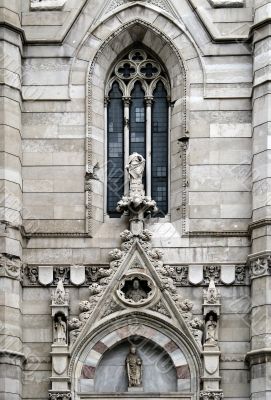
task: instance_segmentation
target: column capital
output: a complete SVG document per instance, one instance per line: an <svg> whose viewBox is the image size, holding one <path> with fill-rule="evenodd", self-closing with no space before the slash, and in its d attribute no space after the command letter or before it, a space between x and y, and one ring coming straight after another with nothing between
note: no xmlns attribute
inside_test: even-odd
<svg viewBox="0 0 271 400"><path fill-rule="evenodd" d="M153 100L154 100L152 96L146 96L145 98L145 102L147 106L151 106L153 102Z"/></svg>
<svg viewBox="0 0 271 400"><path fill-rule="evenodd" d="M124 95L123 100L125 106L129 106L131 101L131 97L127 96L126 98Z"/></svg>

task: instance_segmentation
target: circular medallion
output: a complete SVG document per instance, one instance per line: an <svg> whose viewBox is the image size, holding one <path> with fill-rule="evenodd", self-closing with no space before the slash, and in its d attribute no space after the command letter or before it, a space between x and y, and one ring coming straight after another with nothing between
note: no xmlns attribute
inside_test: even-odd
<svg viewBox="0 0 271 400"><path fill-rule="evenodd" d="M120 300L125 304L132 307L138 307L143 306L147 304L152 300L154 296L156 291L155 289L155 285L152 279L148 276L144 274L138 273L131 273L133 274L126 275L121 281L117 290L117 295Z"/></svg>

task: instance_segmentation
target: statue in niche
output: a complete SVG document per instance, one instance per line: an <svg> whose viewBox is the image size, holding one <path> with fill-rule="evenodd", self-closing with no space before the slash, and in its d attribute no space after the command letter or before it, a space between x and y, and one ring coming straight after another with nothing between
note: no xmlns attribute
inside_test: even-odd
<svg viewBox="0 0 271 400"><path fill-rule="evenodd" d="M135 346L131 346L130 351L126 358L126 364L128 379L129 387L138 387L142 386L142 361L140 357L138 356L137 351Z"/></svg>
<svg viewBox="0 0 271 400"><path fill-rule="evenodd" d="M205 344L210 345L216 346L217 344L218 339L217 334L217 322L215 319L213 314L210 314L207 319L206 321L205 328L205 333L206 335L205 340Z"/></svg>
<svg viewBox="0 0 271 400"><path fill-rule="evenodd" d="M134 279L134 280L132 283L132 287L129 289L128 290L125 295L126 298L131 300L135 302L139 302L140 300L148 298L147 297L147 293L141 287L140 281L138 279Z"/></svg>
<svg viewBox="0 0 271 400"><path fill-rule="evenodd" d="M62 344L66 344L67 342L67 326L65 321L64 320L62 315L58 315L56 316L56 320L54 323L54 343Z"/></svg>
<svg viewBox="0 0 271 400"><path fill-rule="evenodd" d="M135 152L129 156L128 160L128 164L126 167L127 171L128 171L131 185L131 189L134 185L138 185L142 184L142 180L145 167L145 160L142 155L139 154Z"/></svg>

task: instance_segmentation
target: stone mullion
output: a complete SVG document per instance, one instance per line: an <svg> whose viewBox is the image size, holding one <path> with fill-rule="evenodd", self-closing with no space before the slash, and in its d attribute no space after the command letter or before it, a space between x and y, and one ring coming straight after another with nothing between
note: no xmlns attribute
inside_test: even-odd
<svg viewBox="0 0 271 400"><path fill-rule="evenodd" d="M128 165L129 154L130 150L130 108L131 98L129 97L125 97L123 98L124 106L124 166ZM127 170L126 171L126 167L124 173L125 174L124 179L124 193L128 195L129 189L129 178Z"/></svg>
<svg viewBox="0 0 271 400"><path fill-rule="evenodd" d="M9 399L18 400L22 398L22 371L24 359L22 341L21 306L21 274L22 242L21 232L22 222L22 177L21 166L22 162L21 135L21 96L22 73L21 67L22 35L20 23L20 1L6 2L0 17L0 22L2 33L0 44L1 58L1 69L0 124L1 138L0 143L1 193L0 213L1 217L2 233L0 243L0 365L0 399Z"/></svg>
<svg viewBox="0 0 271 400"><path fill-rule="evenodd" d="M147 196L151 197L151 190L152 170L151 172L152 166L152 150L151 152L152 146L152 108L153 98L151 97L147 97L145 98L146 104L146 179L147 177L146 182L147 182L146 187L146 192Z"/></svg>
<svg viewBox="0 0 271 400"><path fill-rule="evenodd" d="M251 399L268 399L271 394L271 385L269 377L271 346L271 327L270 323L271 309L271 299L270 295L271 283L270 268L271 232L270 228L271 212L271 175L269 171L270 145L268 144L271 135L270 112L271 96L268 89L269 83L268 72L271 62L267 48L271 49L271 39L268 35L271 25L267 17L269 0L254 0L255 12L253 31L253 54L254 76L253 99L253 186L253 207L252 212L253 220L251 232L252 236L252 253L249 259L251 279L251 349L247 356L247 360L250 364L251 388Z"/></svg>

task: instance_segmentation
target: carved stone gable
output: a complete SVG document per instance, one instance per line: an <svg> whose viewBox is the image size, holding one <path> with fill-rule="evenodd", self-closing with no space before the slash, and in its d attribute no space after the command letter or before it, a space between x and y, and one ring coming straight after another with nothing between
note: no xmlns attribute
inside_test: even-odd
<svg viewBox="0 0 271 400"><path fill-rule="evenodd" d="M122 244L119 249L115 249L110 252L111 262L107 278L99 283L92 283L89 288L90 292L90 297L79 304L80 314L78 318L73 318L69 323L70 331L70 342L80 343L80 338L86 337L94 325L106 322L107 319L118 318L118 316L133 314L138 311L152 317L156 314L156 318L168 318L168 321L181 331L201 349L198 331L202 328L201 321L194 321L192 312L193 304L189 299L183 298L177 289L167 267L163 263L161 250L151 248L151 232L144 230L136 236L127 230L121 233Z"/></svg>

